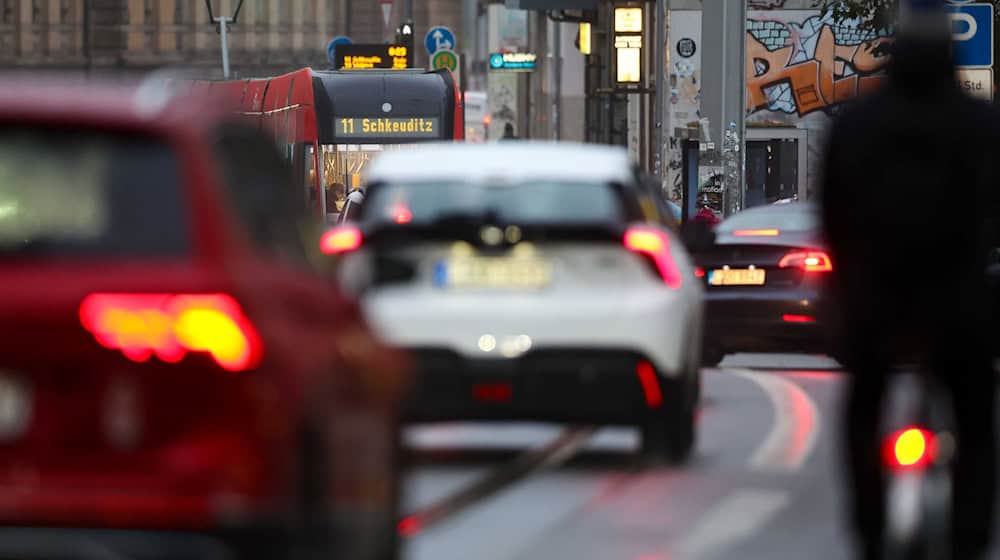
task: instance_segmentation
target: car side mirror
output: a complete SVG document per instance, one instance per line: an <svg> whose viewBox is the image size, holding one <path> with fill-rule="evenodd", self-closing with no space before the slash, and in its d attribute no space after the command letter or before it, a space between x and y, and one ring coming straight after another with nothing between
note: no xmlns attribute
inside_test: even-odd
<svg viewBox="0 0 1000 560"><path fill-rule="evenodd" d="M711 225L704 222L696 221L688 221L681 226L680 235L682 241L689 251L693 254L709 251L713 248L716 242L716 234Z"/></svg>

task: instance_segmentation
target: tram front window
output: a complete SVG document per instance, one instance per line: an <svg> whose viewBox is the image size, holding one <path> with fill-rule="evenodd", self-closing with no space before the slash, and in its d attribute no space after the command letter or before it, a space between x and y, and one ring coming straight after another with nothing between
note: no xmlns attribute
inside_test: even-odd
<svg viewBox="0 0 1000 560"><path fill-rule="evenodd" d="M403 149L412 144L338 144L338 145L322 145L323 161L323 181L326 200L326 210L328 214L339 214L342 210L348 194L353 190L361 185L363 173L367 165L381 152L386 150Z"/></svg>

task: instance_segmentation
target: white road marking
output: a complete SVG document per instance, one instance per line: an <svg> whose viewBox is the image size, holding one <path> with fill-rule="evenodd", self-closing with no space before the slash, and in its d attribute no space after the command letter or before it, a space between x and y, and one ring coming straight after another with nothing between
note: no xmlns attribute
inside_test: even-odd
<svg viewBox="0 0 1000 560"><path fill-rule="evenodd" d="M723 370L754 382L767 394L774 411L774 419L772 427L767 437L752 456L750 462L751 468L762 471L775 471L794 472L799 471L814 449L820 429L821 418L816 404L800 386L779 376L740 369L728 369Z"/></svg>
<svg viewBox="0 0 1000 560"><path fill-rule="evenodd" d="M703 516L694 527L690 534L680 545L671 557L695 560L727 549L738 542L760 532L789 502L789 493L784 491L746 489L734 492L717 504Z"/></svg>

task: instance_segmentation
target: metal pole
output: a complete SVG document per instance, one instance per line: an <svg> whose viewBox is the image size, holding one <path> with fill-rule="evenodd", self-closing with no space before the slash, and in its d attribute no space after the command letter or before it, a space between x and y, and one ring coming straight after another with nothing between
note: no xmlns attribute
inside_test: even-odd
<svg viewBox="0 0 1000 560"><path fill-rule="evenodd" d="M665 81L666 49L668 48L665 39L667 24L665 0L656 0L653 22L654 28L654 42L655 86L653 116L654 121L653 142L653 173L659 182L662 191L664 176L663 164L664 146L664 125Z"/></svg>
<svg viewBox="0 0 1000 560"><path fill-rule="evenodd" d="M224 79L229 79L230 75L230 68L228 46L228 24L233 18L223 17L221 16L214 19L220 25L220 33Z"/></svg>
<svg viewBox="0 0 1000 560"><path fill-rule="evenodd" d="M554 22L553 37L553 71L554 81L552 111L552 124L554 132L554 140L561 140L561 122L562 72L562 41L561 32L562 22Z"/></svg>
<svg viewBox="0 0 1000 560"><path fill-rule="evenodd" d="M345 15L344 19L345 23L345 35L350 37L352 33L352 11L352 0L346 0L345 5Z"/></svg>
<svg viewBox="0 0 1000 560"><path fill-rule="evenodd" d="M85 72L88 77L91 73L93 65L92 40L92 20L90 0L83 0L83 35L82 39L85 61Z"/></svg>

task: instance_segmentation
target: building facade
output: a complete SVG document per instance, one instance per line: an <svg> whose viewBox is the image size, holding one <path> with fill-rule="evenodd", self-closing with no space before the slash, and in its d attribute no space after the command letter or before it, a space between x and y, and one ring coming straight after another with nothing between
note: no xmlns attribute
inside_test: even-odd
<svg viewBox="0 0 1000 560"><path fill-rule="evenodd" d="M209 23L205 0L0 0L0 68L72 70L79 69L142 71L165 67L195 67L210 75L220 73L220 40L216 27ZM237 23L231 27L229 42L233 72L238 76L274 74L305 66L327 68L326 46L334 36L348 35L358 42L380 42L391 37L396 26L412 8L419 38L429 25L449 25L458 32L461 22L461 3L450 0L396 0L386 26L379 3L370 0L245 0ZM217 13L231 15L239 0L210 0Z"/></svg>

